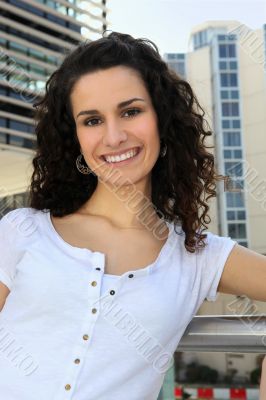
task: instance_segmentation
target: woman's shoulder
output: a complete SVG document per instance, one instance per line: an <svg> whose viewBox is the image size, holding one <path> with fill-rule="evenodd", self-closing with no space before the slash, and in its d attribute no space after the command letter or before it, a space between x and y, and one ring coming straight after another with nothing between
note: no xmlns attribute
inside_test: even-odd
<svg viewBox="0 0 266 400"><path fill-rule="evenodd" d="M18 208L11 210L4 214L0 220L0 230L1 234L9 236L14 234L14 237L23 237L25 238L31 236L37 229L39 224L38 219L42 211L35 209L31 207L18 207Z"/></svg>

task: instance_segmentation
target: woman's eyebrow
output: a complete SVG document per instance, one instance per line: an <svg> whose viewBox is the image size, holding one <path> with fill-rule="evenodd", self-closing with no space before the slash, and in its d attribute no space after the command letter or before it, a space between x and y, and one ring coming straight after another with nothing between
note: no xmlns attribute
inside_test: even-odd
<svg viewBox="0 0 266 400"><path fill-rule="evenodd" d="M123 107L128 105L135 101L144 101L145 103L145 100L141 98L132 98L128 100L122 102L117 105L117 108L120 109ZM91 115L99 113L99 111L94 109L95 110L85 110L81 111L77 114L77 118L82 115Z"/></svg>

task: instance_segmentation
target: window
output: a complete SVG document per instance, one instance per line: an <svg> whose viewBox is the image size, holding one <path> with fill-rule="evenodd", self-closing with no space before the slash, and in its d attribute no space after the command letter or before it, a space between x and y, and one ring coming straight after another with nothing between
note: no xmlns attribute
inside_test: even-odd
<svg viewBox="0 0 266 400"><path fill-rule="evenodd" d="M24 132L33 133L34 131L34 127L28 124L23 123L19 121L15 121L11 120L10 123L10 128L16 130L18 130Z"/></svg>
<svg viewBox="0 0 266 400"><path fill-rule="evenodd" d="M5 119L7 118L0 118L0 127L6 127L7 120Z"/></svg>
<svg viewBox="0 0 266 400"><path fill-rule="evenodd" d="M231 58L235 58L236 56L236 45L234 44L229 44L228 47L228 56Z"/></svg>
<svg viewBox="0 0 266 400"><path fill-rule="evenodd" d="M228 99L229 97L229 91L225 90L222 90L221 93L221 98L224 99Z"/></svg>
<svg viewBox="0 0 266 400"><path fill-rule="evenodd" d="M241 120L234 120L236 119L232 120L232 127L235 129L240 129L240 124L241 126L240 121Z"/></svg>
<svg viewBox="0 0 266 400"><path fill-rule="evenodd" d="M7 41L6 39L0 38L0 44L2 45L6 45Z"/></svg>
<svg viewBox="0 0 266 400"><path fill-rule="evenodd" d="M222 70L226 70L227 68L227 62L221 61L219 63L219 68Z"/></svg>
<svg viewBox="0 0 266 400"><path fill-rule="evenodd" d="M239 97L239 92L236 90L232 90L231 93L231 99L238 99Z"/></svg>
<svg viewBox="0 0 266 400"><path fill-rule="evenodd" d="M229 87L236 86L238 85L237 74L235 73L221 73L220 76L220 82L222 87Z"/></svg>
<svg viewBox="0 0 266 400"><path fill-rule="evenodd" d="M243 176L243 166L241 161L233 162L235 161L226 161L224 165L225 169L225 175L236 176Z"/></svg>
<svg viewBox="0 0 266 400"><path fill-rule="evenodd" d="M222 103L222 115L225 116L238 116L239 114L239 106L238 102L225 102L227 103Z"/></svg>
<svg viewBox="0 0 266 400"><path fill-rule="evenodd" d="M242 150L234 150L234 158L239 159L237 158L242 159Z"/></svg>
<svg viewBox="0 0 266 400"><path fill-rule="evenodd" d="M224 158L228 159L232 158L232 154L231 150L224 150Z"/></svg>
<svg viewBox="0 0 266 400"><path fill-rule="evenodd" d="M237 211L237 219L240 220L245 220L246 218L246 212L244 211Z"/></svg>
<svg viewBox="0 0 266 400"><path fill-rule="evenodd" d="M246 238L246 224L244 223L229 223L228 226L228 235L232 238L242 238L240 239Z"/></svg>
<svg viewBox="0 0 266 400"><path fill-rule="evenodd" d="M226 192L226 203L227 207L237 208L240 207L244 207L244 193L242 192Z"/></svg>
<svg viewBox="0 0 266 400"><path fill-rule="evenodd" d="M227 75L229 75L229 80L230 86L237 86L238 84L237 78L237 74L235 73L231 73Z"/></svg>
<svg viewBox="0 0 266 400"><path fill-rule="evenodd" d="M222 120L222 128L225 129L229 129L230 127L230 121L228 120Z"/></svg>
<svg viewBox="0 0 266 400"><path fill-rule="evenodd" d="M237 177L232 176L228 176L229 179L227 179L225 187L225 191L233 193L239 193L244 191L245 189L245 184L244 180Z"/></svg>
<svg viewBox="0 0 266 400"><path fill-rule="evenodd" d="M18 43L12 42L9 43L9 48L12 50L14 50L20 53L27 55L27 51L28 51L27 47L24 46Z"/></svg>
<svg viewBox="0 0 266 400"><path fill-rule="evenodd" d="M235 220L236 219L235 216L235 211L227 211L227 219L230 220Z"/></svg>
<svg viewBox="0 0 266 400"><path fill-rule="evenodd" d="M226 58L227 54L226 49L226 45L224 44L220 44L219 47L219 57L222 58Z"/></svg>
<svg viewBox="0 0 266 400"><path fill-rule="evenodd" d="M230 61L229 66L230 64L230 69L235 70L237 69L237 62L235 61Z"/></svg>
<svg viewBox="0 0 266 400"><path fill-rule="evenodd" d="M219 57L222 58L235 58L236 56L236 48L235 44L220 44L219 47Z"/></svg>

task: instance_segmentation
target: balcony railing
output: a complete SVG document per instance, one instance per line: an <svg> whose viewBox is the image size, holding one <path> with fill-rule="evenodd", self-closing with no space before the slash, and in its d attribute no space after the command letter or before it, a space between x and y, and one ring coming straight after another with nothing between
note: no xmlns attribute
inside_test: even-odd
<svg viewBox="0 0 266 400"><path fill-rule="evenodd" d="M260 353L266 353L266 314L256 315L205 315L196 316L192 319L185 332L178 346L177 351L186 352L186 351L215 352Z"/></svg>
<svg viewBox="0 0 266 400"><path fill-rule="evenodd" d="M266 314L246 315L198 315L193 318L187 327L181 339L177 348L177 352L214 352L247 353L266 353ZM175 384L173 371L168 377L166 375L165 383L160 393L158 400L167 400L174 399L174 388Z"/></svg>

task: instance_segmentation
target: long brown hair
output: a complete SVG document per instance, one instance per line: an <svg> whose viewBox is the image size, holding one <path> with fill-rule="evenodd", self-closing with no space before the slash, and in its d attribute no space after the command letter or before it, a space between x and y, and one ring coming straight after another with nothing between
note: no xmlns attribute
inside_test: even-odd
<svg viewBox="0 0 266 400"><path fill-rule="evenodd" d="M171 70L161 57L157 47L151 40L141 38L136 39L127 34L114 32L95 41L84 41L66 55L60 67L49 76L43 98L35 104L36 110L35 117L36 121L37 147L33 162L34 169L30 187L30 206L40 210L49 209L53 216L63 216L76 211L90 198L97 185L97 178L94 174L84 175L79 173L75 163L80 151L80 146L77 138L75 122L71 111L70 94L74 84L86 73L121 65L130 67L139 72L150 95L157 115L160 138L167 146L167 152L164 158L159 157L152 170L152 203L166 219L180 224L185 235L185 246L188 251L194 252L196 247L205 247L203 230L206 230L210 221L208 199L216 195L216 180L223 178L215 173L214 157L207 149L204 138L212 134L204 117L205 114L188 82L180 78L175 72Z"/></svg>

